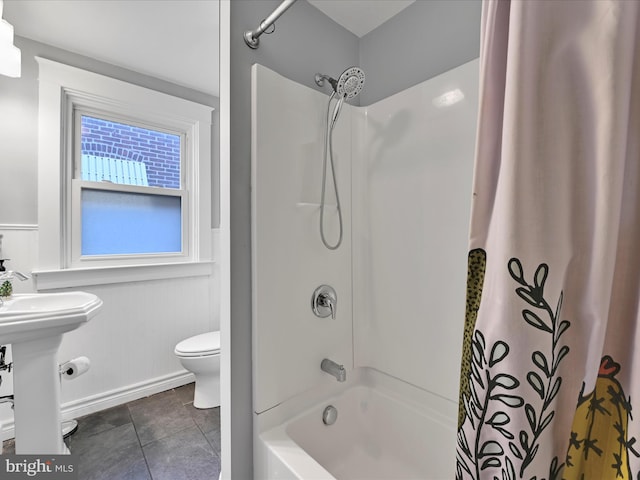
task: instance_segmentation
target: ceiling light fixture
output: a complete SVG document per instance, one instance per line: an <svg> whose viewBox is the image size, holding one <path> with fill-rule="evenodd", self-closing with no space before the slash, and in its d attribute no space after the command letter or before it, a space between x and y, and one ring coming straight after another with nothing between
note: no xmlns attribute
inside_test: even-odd
<svg viewBox="0 0 640 480"><path fill-rule="evenodd" d="M0 0L0 74L15 78L21 76L21 51L14 44L14 29L12 25L2 18L3 6L3 0Z"/></svg>

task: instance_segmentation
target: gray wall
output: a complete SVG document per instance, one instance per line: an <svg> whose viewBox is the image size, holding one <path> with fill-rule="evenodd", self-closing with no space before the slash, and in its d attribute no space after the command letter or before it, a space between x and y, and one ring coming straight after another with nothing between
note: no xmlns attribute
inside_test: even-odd
<svg viewBox="0 0 640 480"><path fill-rule="evenodd" d="M379 100L417 84L478 57L479 49L481 0L418 0L382 25L360 39L359 64L366 72L366 83L361 95L361 105L369 105Z"/></svg>
<svg viewBox="0 0 640 480"><path fill-rule="evenodd" d="M219 204L217 192L219 165L219 110L219 99L215 97L126 69L118 67L25 38L16 36L15 43L22 52L22 75L19 79L0 76L0 224L37 224L37 160L38 138L38 67L34 57L39 56L172 95L214 107L212 140L213 148L212 168L213 184L212 227L219 225Z"/></svg>
<svg viewBox="0 0 640 480"><path fill-rule="evenodd" d="M280 4L280 0L232 0L231 5L231 199L231 390L232 401L231 422L231 470L234 479L252 479L252 433L251 308L251 211L250 205L251 155L251 101L250 96L251 64L258 63L300 83L315 88L314 76L317 71L337 75L347 66L358 63L358 39L306 2L298 1L278 21L273 35L262 35L260 49L252 50L245 45L242 35L245 30L254 28Z"/></svg>

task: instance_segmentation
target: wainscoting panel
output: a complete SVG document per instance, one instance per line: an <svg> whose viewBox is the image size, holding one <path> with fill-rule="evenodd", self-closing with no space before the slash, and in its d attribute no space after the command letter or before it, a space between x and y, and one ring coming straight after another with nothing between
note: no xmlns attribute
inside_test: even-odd
<svg viewBox="0 0 640 480"><path fill-rule="evenodd" d="M58 358L60 363L79 356L88 356L91 362L89 371L73 380L62 380L61 388L63 418L73 418L175 387L192 381L192 376L181 367L173 352L175 345L183 339L193 335L219 329L218 300L213 293L218 284L216 278L217 268L214 264L214 274L73 288L94 293L103 300L104 305L100 313L89 322L78 329L64 335ZM0 225L0 232L3 236L3 254L12 259L10 269L31 272L35 267L37 255L37 229L34 225L19 228ZM0 436L4 439L13 437L13 413L9 404L0 404ZM13 390L12 373L1 372L0 396L11 394ZM17 293L34 291L31 282L15 282L14 289ZM7 361L11 361L11 352L9 347Z"/></svg>

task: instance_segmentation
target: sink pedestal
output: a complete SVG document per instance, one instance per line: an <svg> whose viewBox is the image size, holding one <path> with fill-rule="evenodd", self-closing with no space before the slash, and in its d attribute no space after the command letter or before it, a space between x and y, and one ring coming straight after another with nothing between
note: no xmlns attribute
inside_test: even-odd
<svg viewBox="0 0 640 480"><path fill-rule="evenodd" d="M63 454L68 452L62 438L61 427L59 367L57 360L57 352L62 339L62 334L12 344L12 353L15 372L13 380L14 388L14 404L15 442L16 454Z"/></svg>
<svg viewBox="0 0 640 480"><path fill-rule="evenodd" d="M60 404L60 381L57 354L64 333L76 329L98 313L102 306L102 301L93 294L81 292L17 294L0 305L0 344L11 344L15 369L13 377L14 391L14 419L17 454L53 455L69 453L62 439Z"/></svg>

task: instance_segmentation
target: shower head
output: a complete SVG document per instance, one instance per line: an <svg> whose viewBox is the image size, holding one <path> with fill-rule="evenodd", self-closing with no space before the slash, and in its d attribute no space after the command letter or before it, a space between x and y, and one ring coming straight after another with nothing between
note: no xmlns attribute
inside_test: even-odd
<svg viewBox="0 0 640 480"><path fill-rule="evenodd" d="M358 95L364 86L365 76L363 70L358 67L350 67L341 74L337 82L337 86L335 88L336 93L340 96L346 99L350 99Z"/></svg>
<svg viewBox="0 0 640 480"><path fill-rule="evenodd" d="M362 69L354 66L347 69L341 74L338 80L326 75L318 73L315 76L315 81L318 86L324 86L324 80L328 81L337 95L345 99L350 99L358 95L364 86L365 75Z"/></svg>

